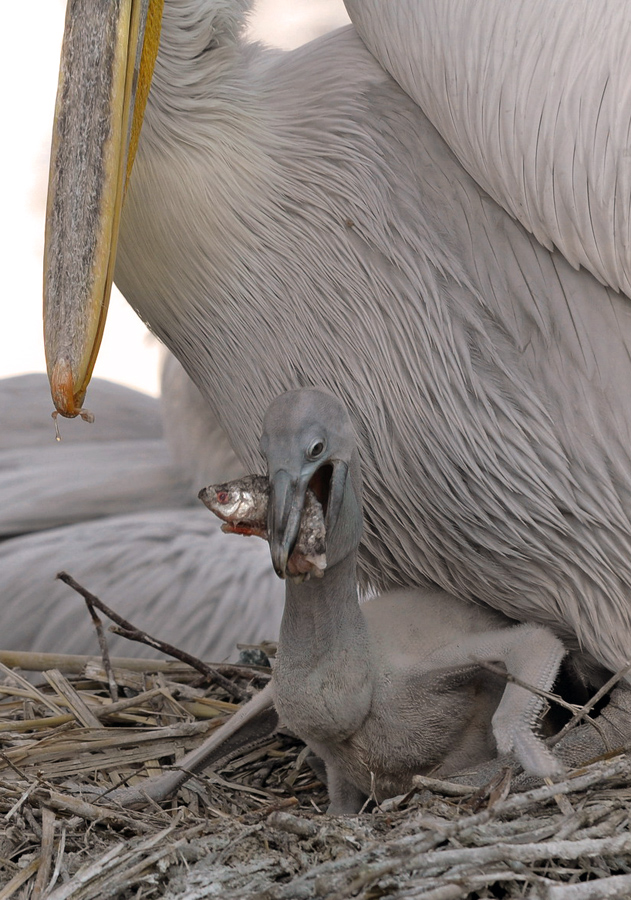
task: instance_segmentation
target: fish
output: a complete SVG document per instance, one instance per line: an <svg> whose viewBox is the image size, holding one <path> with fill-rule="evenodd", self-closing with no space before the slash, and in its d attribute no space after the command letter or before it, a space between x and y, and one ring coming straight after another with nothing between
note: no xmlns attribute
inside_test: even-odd
<svg viewBox="0 0 631 900"><path fill-rule="evenodd" d="M267 476L252 474L232 481L203 488L198 495L203 504L223 521L222 528L223 532L257 536L267 540L267 511L269 499L269 482ZM303 581L312 576L322 577L326 568L326 529L323 509L313 490L307 489L297 542L287 564L287 576L297 581Z"/></svg>
<svg viewBox="0 0 631 900"><path fill-rule="evenodd" d="M227 533L234 533L257 536L267 539L267 512L269 496L269 484L267 476L257 475L249 475L226 483L206 486L198 494L199 499L216 515L223 520L222 530Z"/></svg>

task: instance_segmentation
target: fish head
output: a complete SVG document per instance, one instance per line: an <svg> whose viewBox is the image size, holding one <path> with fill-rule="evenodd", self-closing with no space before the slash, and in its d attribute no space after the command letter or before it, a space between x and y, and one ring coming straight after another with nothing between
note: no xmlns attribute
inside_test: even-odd
<svg viewBox="0 0 631 900"><path fill-rule="evenodd" d="M243 534L252 534L266 538L267 488L267 480L258 476L248 476L231 482L204 487L198 494L199 499L216 515L226 523L223 527L224 531Z"/></svg>

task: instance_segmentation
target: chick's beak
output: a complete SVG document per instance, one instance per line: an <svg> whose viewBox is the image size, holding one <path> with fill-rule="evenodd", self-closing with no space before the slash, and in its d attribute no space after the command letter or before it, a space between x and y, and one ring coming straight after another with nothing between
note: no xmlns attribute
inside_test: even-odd
<svg viewBox="0 0 631 900"><path fill-rule="evenodd" d="M284 579L287 573L287 563L297 541L309 478L308 475L296 478L284 469L279 469L269 475L270 489L267 529L272 561L277 575Z"/></svg>
<svg viewBox="0 0 631 900"><path fill-rule="evenodd" d="M273 565L279 578L285 578L287 574L287 563L295 547L299 534L307 489L311 488L324 509L327 538L334 529L342 507L348 471L347 463L337 460L332 462L328 461L318 468L293 476L285 469L279 468L269 475L270 491L267 528Z"/></svg>

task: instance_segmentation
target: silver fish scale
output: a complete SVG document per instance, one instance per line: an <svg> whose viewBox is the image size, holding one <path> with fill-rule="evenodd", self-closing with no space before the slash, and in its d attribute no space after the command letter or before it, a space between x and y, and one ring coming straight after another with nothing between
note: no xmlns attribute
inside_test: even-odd
<svg viewBox="0 0 631 900"><path fill-rule="evenodd" d="M264 529L266 524L269 493L269 484L267 476L255 475L249 475L232 481L216 485L210 485L200 492L200 498L209 509L223 520L235 525L241 522L247 522Z"/></svg>
<svg viewBox="0 0 631 900"><path fill-rule="evenodd" d="M305 502L302 514L299 533L294 553L299 553L312 566L311 573L320 578L326 566L326 532L323 508L313 491L308 489L306 493Z"/></svg>
<svg viewBox="0 0 631 900"><path fill-rule="evenodd" d="M257 475L248 475L241 478L218 485L210 485L201 491L199 496L207 507L220 518L233 526L245 523L259 530L261 537L267 538L267 512L269 497L269 482L267 476ZM323 508L313 491L308 489L306 493L300 528L295 548L290 559L299 569L302 575L307 577L312 574L320 578L326 567L326 530Z"/></svg>

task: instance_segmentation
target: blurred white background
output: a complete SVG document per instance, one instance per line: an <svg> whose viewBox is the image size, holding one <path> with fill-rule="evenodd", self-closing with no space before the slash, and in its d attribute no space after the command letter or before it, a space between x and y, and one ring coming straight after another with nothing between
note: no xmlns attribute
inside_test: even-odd
<svg viewBox="0 0 631 900"><path fill-rule="evenodd" d="M65 0L31 0L27 3L4 3L0 36L0 99L4 115L0 153L0 195L2 206L0 221L0 255L2 294L0 302L0 377L45 369L41 317L43 233L50 135L55 98L60 47L65 13ZM104 338L94 374L157 394L158 345L118 293L114 290ZM342 0L260 0L250 23L253 36L272 45L290 49L347 22Z"/></svg>

